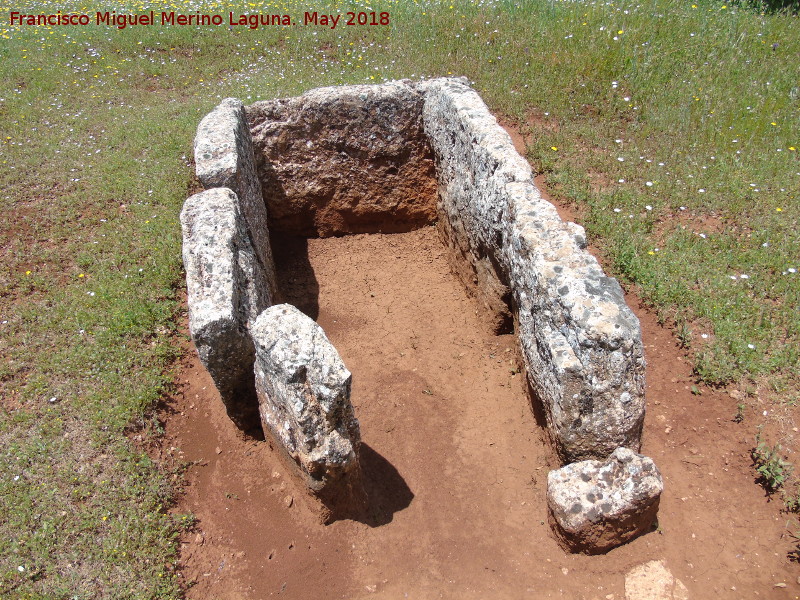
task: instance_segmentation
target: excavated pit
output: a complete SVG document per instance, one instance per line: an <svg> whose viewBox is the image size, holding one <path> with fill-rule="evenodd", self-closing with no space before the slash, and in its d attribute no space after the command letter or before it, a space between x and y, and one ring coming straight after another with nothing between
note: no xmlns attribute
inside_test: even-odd
<svg viewBox="0 0 800 600"><path fill-rule="evenodd" d="M550 438L563 463L597 459L588 468L599 468L619 446L639 451L644 413L644 362L639 323L626 304L617 281L607 277L586 248L582 228L562 221L536 189L530 169L477 95L463 80L444 79L422 82L315 89L299 97L260 102L245 108L238 100L226 100L201 122L195 144L198 177L208 190L189 199L182 215L191 330L202 361L211 374L230 415L243 430L251 426L257 405L268 436L299 466L308 486L324 504L329 518L354 515L353 506L367 502L358 465L360 435L350 402L350 374L316 322L320 314L312 282L306 280L304 295L293 292L298 267L288 272L282 263L295 265L307 255L308 239L356 234L408 232L435 224L452 270L478 301L494 334L515 333L535 409L541 408ZM555 515L569 511L573 529L585 527L571 547L583 552L603 551L579 541L595 537L601 499L578 499L569 508L550 506L554 529L567 538ZM650 521L626 525L625 540L650 528ZM259 398L246 394L256 370ZM297 305L307 317L288 308L264 309L286 302ZM265 342L264 336L283 345L276 363L273 341ZM357 502L342 501L342 485ZM269 316L281 312L291 316L278 321ZM287 395L282 405L272 396ZM653 515L652 502L642 514Z"/></svg>

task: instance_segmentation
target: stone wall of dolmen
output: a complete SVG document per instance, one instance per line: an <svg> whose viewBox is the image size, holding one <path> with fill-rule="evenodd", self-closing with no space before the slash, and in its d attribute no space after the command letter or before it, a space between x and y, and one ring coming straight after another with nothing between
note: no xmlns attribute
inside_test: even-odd
<svg viewBox="0 0 800 600"><path fill-rule="evenodd" d="M478 95L463 79L447 78L419 82L399 81L377 86L351 86L317 89L298 97L245 106L234 98L225 100L200 122L195 143L196 174L206 190L187 199L181 215L191 332L201 360L211 374L231 418L243 428L256 413L265 432L282 448L311 492L321 501L327 520L356 514L365 504L359 464L360 429L350 401L351 376L319 325L291 305L280 303L269 237L273 212L281 229L314 236L369 231L400 231L436 222L455 272L485 307L497 330L515 328L533 397L543 407L552 444L565 466L548 474L548 514L556 536L570 551L602 553L652 528L663 484L653 460L639 454L645 406L645 366L639 321L625 302L621 288L587 251L583 228L561 220L554 207L540 196L529 166ZM396 191L369 195L370 188ZM335 114L334 131L324 130ZM417 179L410 186L403 183L413 173Z"/></svg>

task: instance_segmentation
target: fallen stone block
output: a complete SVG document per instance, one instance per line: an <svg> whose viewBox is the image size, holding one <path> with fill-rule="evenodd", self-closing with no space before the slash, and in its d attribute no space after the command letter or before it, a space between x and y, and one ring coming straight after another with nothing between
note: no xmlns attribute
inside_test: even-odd
<svg viewBox="0 0 800 600"><path fill-rule="evenodd" d="M292 305L281 304L270 307L259 316L251 332L256 351L255 378L262 424L264 428L297 466L304 482L327 510L325 521L358 510L365 501L358 458L361 432L350 401L351 375L320 326Z"/></svg>
<svg viewBox="0 0 800 600"><path fill-rule="evenodd" d="M252 139L243 104L239 99L227 98L202 119L198 127L194 143L194 151L197 176L205 189L228 187L237 195L246 227L262 269L266 275L267 293L273 304L276 292L275 271L269 236L267 208L263 196L261 182L257 174Z"/></svg>
<svg viewBox="0 0 800 600"><path fill-rule="evenodd" d="M617 448L606 461L588 460L570 464L549 473L547 492L549 514L553 530L559 540L569 551L590 554L604 553L648 531L655 521L663 485L660 473L651 459L624 448Z"/></svg>
<svg viewBox="0 0 800 600"><path fill-rule="evenodd" d="M254 349L248 331L258 315L270 304L267 279L247 231L236 194L226 188L216 188L193 195L186 200L180 216L183 233L183 260L186 273L190 331L202 363L210 373L229 415L240 428L247 429L258 415L253 380Z"/></svg>

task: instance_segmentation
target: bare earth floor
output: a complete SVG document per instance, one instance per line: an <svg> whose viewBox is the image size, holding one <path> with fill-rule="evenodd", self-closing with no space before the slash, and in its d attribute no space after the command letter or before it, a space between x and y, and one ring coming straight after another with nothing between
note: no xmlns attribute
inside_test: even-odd
<svg viewBox="0 0 800 600"><path fill-rule="evenodd" d="M492 336L476 304L451 273L434 228L410 233L306 240L277 240L275 250L284 297L318 320L353 374L352 400L363 431L362 461L372 512L359 522L346 520L323 526L280 456L265 442L244 438L227 418L212 383L188 344L179 380L180 390L164 414L167 436L164 451L193 463L187 474L188 486L177 510L194 512L198 527L182 540L181 564L190 599L255 600L275 596L294 598L572 598L623 599L625 572L649 560L662 559L688 589L691 598L797 598L800 569L786 558L793 542L786 534L786 520L755 484L747 454L754 441L733 419L735 404L724 392L691 393L691 369L672 338L630 295L627 299L641 320L648 363L647 411L643 452L655 460L665 478L658 529L601 557L566 555L551 536L546 513L545 491L547 471L557 465L531 407L512 336Z"/></svg>

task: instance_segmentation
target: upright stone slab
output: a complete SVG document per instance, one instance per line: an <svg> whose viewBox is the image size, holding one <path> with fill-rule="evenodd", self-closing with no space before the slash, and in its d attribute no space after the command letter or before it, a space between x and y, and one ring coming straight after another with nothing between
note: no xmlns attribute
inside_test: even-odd
<svg viewBox="0 0 800 600"><path fill-rule="evenodd" d="M187 281L190 331L202 363L210 373L229 414L239 427L246 428L252 423L257 411L253 380L254 347L248 331L258 315L270 304L268 279L257 257L248 233L236 194L226 188L216 188L196 194L186 200L180 216L183 233L183 259Z"/></svg>
<svg viewBox="0 0 800 600"><path fill-rule="evenodd" d="M424 126L436 156L438 184L438 221L445 244L452 249L467 284L473 286L500 323L513 312L530 384L544 407L555 446L564 462L607 456L618 446L639 450L644 414L644 359L639 321L625 303L619 283L605 275L594 257L586 251L583 229L561 220L554 207L539 195L528 163L517 153L507 133L499 126L478 95L461 80L441 79L430 81L425 91Z"/></svg>
<svg viewBox="0 0 800 600"><path fill-rule="evenodd" d="M349 233L406 232L434 221L436 185L433 156L422 126L423 85L406 81L393 81L385 84L328 87L311 90L298 97L261 101L245 108L251 125L257 162L271 221L283 231L297 235L322 237Z"/></svg>
<svg viewBox="0 0 800 600"><path fill-rule="evenodd" d="M329 511L331 517L354 510L364 501L358 458L360 431L350 400L351 375L320 326L292 305L280 304L265 310L258 318L252 330L256 353L255 376L262 424L298 467L305 483Z"/></svg>
<svg viewBox="0 0 800 600"><path fill-rule="evenodd" d="M637 454L626 448L618 448L604 461L589 460L573 463L549 473L547 491L548 507L553 531L569 551L591 554L602 553L627 542L650 529L655 521L663 485L661 475L650 458Z"/></svg>
<svg viewBox="0 0 800 600"><path fill-rule="evenodd" d="M194 148L197 177L206 189L224 187L229 188L238 196L246 227L263 270L267 277L267 293L270 299L270 303L274 302L276 290L275 272L269 237L268 218L260 181L256 170L252 138L242 102L233 98L227 98L200 121L195 139Z"/></svg>

